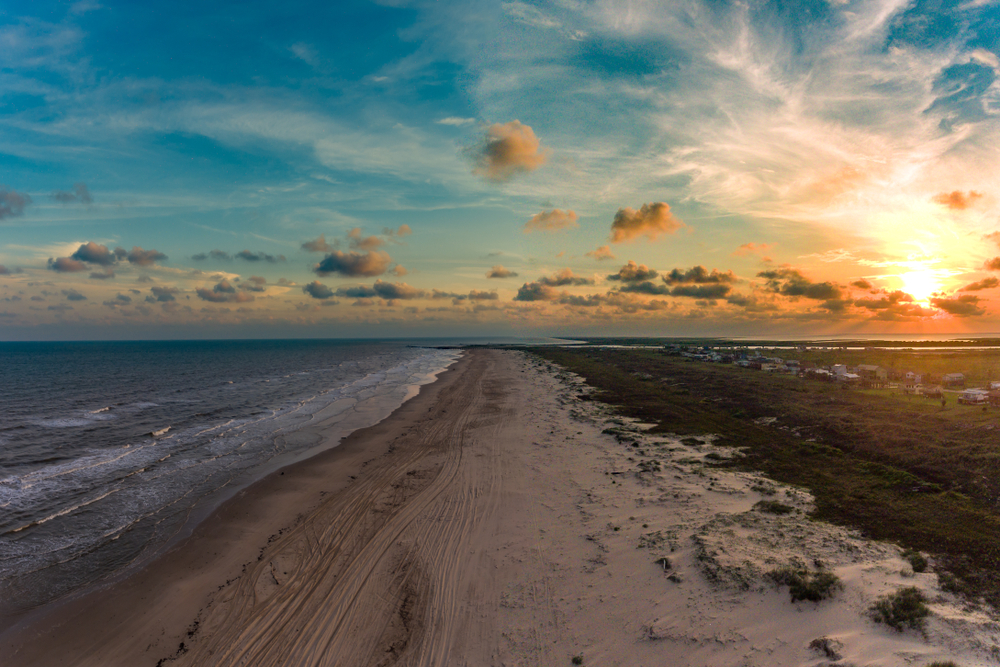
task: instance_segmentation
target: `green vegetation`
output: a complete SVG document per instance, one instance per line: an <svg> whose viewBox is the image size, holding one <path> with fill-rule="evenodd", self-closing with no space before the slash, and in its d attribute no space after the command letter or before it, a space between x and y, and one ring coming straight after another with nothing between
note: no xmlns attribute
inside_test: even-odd
<svg viewBox="0 0 1000 667"><path fill-rule="evenodd" d="M582 655L576 655L578 656L574 656L571 660L572 665L582 665L584 664L584 660Z"/></svg>
<svg viewBox="0 0 1000 667"><path fill-rule="evenodd" d="M931 613L926 605L924 595L917 587L906 587L879 599L869 610L872 617L876 622L881 623L901 632L907 627L916 630L923 630L925 619Z"/></svg>
<svg viewBox="0 0 1000 667"><path fill-rule="evenodd" d="M818 602L831 597L842 585L838 577L831 572L824 570L812 572L801 566L792 565L773 570L765 575L776 584L788 586L792 602L803 601L801 600Z"/></svg>
<svg viewBox="0 0 1000 667"><path fill-rule="evenodd" d="M596 390L590 398L615 406L623 415L658 425L650 433L682 436L684 445L702 445L706 434L716 434L713 444L740 448L743 456L721 461L704 461L706 465L760 471L775 480L807 489L816 498L814 517L857 528L870 537L896 542L905 548L934 555L936 571L946 589L1000 605L1000 457L1000 412L992 408L984 413L980 406L941 408L938 402L904 398L896 393L847 391L835 384L766 373L729 365L692 362L656 350L537 348L532 351L580 375ZM1000 368L1000 349L955 352L956 358L981 364L983 377ZM882 351L898 358L897 367L911 367L903 351ZM947 362L949 369L971 374L965 363ZM652 380L638 380L636 372L646 373ZM924 369L915 358L912 368Z"/></svg>
<svg viewBox="0 0 1000 667"><path fill-rule="evenodd" d="M901 556L909 562L914 573L921 573L927 570L928 561L920 552L911 549L907 549L902 552Z"/></svg>

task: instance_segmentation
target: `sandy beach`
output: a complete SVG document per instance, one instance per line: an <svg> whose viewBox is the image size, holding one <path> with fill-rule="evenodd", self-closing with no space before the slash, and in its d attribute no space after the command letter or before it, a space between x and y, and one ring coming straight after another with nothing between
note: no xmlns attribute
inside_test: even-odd
<svg viewBox="0 0 1000 667"><path fill-rule="evenodd" d="M939 589L933 572L913 573L896 546L869 541L848 530L808 520L810 495L751 474L718 470L704 464L734 451L713 446L711 434L683 439L645 433L645 426L624 421L601 404L581 399L588 391L575 377L514 351L473 350L382 423L354 434L324 454L281 470L236 495L196 529L193 535L134 576L26 618L0 635L0 663L5 666L92 665L332 665L702 665L915 665L950 660L961 666L1000 665L1000 627L989 610L968 607ZM870 620L867 610L878 597L907 585L924 591L932 613L923 632L891 630ZM787 588L772 583L765 573L795 562L832 571L843 585L829 600L792 602ZM782 516L760 511L758 501L777 498L796 510Z"/></svg>

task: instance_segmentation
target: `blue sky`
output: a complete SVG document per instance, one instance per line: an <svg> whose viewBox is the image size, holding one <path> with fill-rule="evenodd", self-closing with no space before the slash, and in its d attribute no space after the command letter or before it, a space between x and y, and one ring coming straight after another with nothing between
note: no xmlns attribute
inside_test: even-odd
<svg viewBox="0 0 1000 667"><path fill-rule="evenodd" d="M768 335L800 333L997 331L998 194L1000 3L990 1L636 2L544 2L171 3L6 2L0 22L0 338L542 334Z"/></svg>

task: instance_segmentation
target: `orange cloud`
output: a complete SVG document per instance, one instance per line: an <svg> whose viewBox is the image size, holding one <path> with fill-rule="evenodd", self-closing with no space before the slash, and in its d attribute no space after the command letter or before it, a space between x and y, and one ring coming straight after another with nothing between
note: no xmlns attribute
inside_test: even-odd
<svg viewBox="0 0 1000 667"><path fill-rule="evenodd" d="M971 294L948 298L943 297L930 299L930 304L956 317L962 317L979 316L984 315L986 311L979 304L979 297Z"/></svg>
<svg viewBox="0 0 1000 667"><path fill-rule="evenodd" d="M523 124L516 119L507 123L491 125L488 130L485 144L478 155L478 165L474 172L496 182L506 182L517 174L535 170L547 160L547 151L541 150L539 141L531 127Z"/></svg>
<svg viewBox="0 0 1000 667"><path fill-rule="evenodd" d="M627 264L620 269L618 273L606 276L608 280L620 281L628 283L646 281L658 277L657 271L651 269L643 264L638 264L630 259Z"/></svg>
<svg viewBox="0 0 1000 667"><path fill-rule="evenodd" d="M486 274L486 278L495 278L499 279L511 277L518 277L517 273L504 267L501 265L494 265Z"/></svg>
<svg viewBox="0 0 1000 667"><path fill-rule="evenodd" d="M373 236L363 237L360 226L350 230L347 235L352 248L368 251L375 250L384 245L385 241L377 236Z"/></svg>
<svg viewBox="0 0 1000 667"><path fill-rule="evenodd" d="M983 197L983 194L975 191L969 191L967 194L957 190L949 193L941 193L933 197L932 201L954 210L964 210L970 207L974 201Z"/></svg>
<svg viewBox="0 0 1000 667"><path fill-rule="evenodd" d="M644 235L651 240L656 240L660 235L672 233L684 226L670 211L669 205L663 202L650 203L645 204L638 210L626 207L618 210L612 223L610 242L617 243L633 240Z"/></svg>
<svg viewBox="0 0 1000 667"><path fill-rule="evenodd" d="M599 261L604 260L611 260L615 259L615 256L608 245L604 245L592 251L585 253L585 256L590 257Z"/></svg>
<svg viewBox="0 0 1000 667"><path fill-rule="evenodd" d="M540 231L551 232L578 227L577 221L579 216L573 211L569 210L563 211L559 209L554 209L550 211L543 211L533 216L524 226L524 233L530 233Z"/></svg>
<svg viewBox="0 0 1000 667"><path fill-rule="evenodd" d="M772 245L765 243L757 244L749 242L741 245L732 253L732 256L744 256L752 254L760 254L768 250Z"/></svg>

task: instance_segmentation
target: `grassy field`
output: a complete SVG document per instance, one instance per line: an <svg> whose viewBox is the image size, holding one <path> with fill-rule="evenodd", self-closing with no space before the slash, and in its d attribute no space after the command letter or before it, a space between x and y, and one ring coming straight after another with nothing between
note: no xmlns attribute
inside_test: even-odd
<svg viewBox="0 0 1000 667"><path fill-rule="evenodd" d="M728 365L691 362L653 350L538 348L531 351L583 376L598 391L594 399L614 405L624 414L658 424L654 432L684 434L719 433L723 444L744 448L746 455L729 464L762 471L780 481L808 488L816 497L816 517L857 528L869 536L934 554L938 573L947 588L1000 606L1000 409L957 405L953 395L943 410L939 402L901 396L900 392L844 390L840 385L760 372ZM966 351L978 362L1000 365L999 351ZM914 365L927 352L914 352Z"/></svg>

